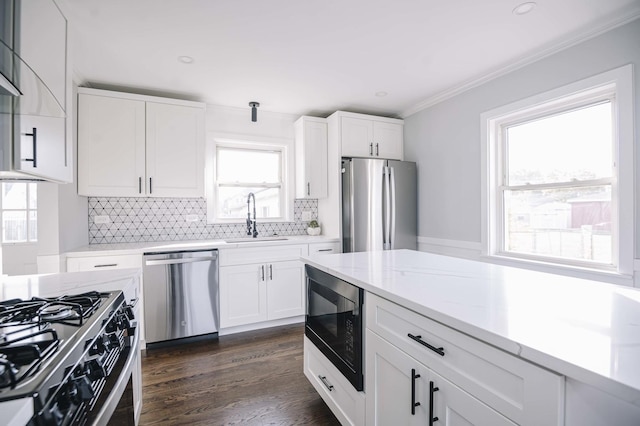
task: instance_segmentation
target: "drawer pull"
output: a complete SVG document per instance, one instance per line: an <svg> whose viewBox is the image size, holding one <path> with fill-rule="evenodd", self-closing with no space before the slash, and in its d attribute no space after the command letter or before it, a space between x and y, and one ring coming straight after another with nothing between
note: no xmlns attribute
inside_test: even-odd
<svg viewBox="0 0 640 426"><path fill-rule="evenodd" d="M420 406L420 402L416 402L415 399L415 381L416 379L421 377L420 374L416 374L416 370L412 368L411 373L412 377L411 386L411 414L415 416L415 407Z"/></svg>
<svg viewBox="0 0 640 426"><path fill-rule="evenodd" d="M109 267L115 267L119 265L116 263L112 263L114 264L101 264L93 266L96 268Z"/></svg>
<svg viewBox="0 0 640 426"><path fill-rule="evenodd" d="M334 250L332 248L328 248L326 249L319 249L316 251L321 252L329 252Z"/></svg>
<svg viewBox="0 0 640 426"><path fill-rule="evenodd" d="M433 426L433 423L439 420L438 416L433 416L434 406L434 392L438 391L439 389L440 388L434 386L434 382L430 380L430 386L429 407L429 426Z"/></svg>
<svg viewBox="0 0 640 426"><path fill-rule="evenodd" d="M408 337L442 356L444 356L445 355L443 347L437 348L433 346L422 340L420 335L416 336L411 334L412 333L408 333Z"/></svg>
<svg viewBox="0 0 640 426"><path fill-rule="evenodd" d="M334 388L334 386L329 383L326 378L326 376L324 376L318 375L318 377L322 382L327 389L331 392Z"/></svg>

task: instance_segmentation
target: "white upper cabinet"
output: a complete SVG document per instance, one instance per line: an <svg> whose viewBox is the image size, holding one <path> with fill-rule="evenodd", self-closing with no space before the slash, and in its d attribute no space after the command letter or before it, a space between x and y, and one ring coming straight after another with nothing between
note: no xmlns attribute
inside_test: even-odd
<svg viewBox="0 0 640 426"><path fill-rule="evenodd" d="M148 183L148 193L153 196L164 197L201 197L204 193L204 112L202 108L147 102L146 107L146 168Z"/></svg>
<svg viewBox="0 0 640 426"><path fill-rule="evenodd" d="M113 196L117 195L126 197L143 195L145 171L145 102L141 101L92 95L80 93L78 103L78 189L79 195L96 196Z"/></svg>
<svg viewBox="0 0 640 426"><path fill-rule="evenodd" d="M204 104L97 90L80 88L78 104L78 191L80 195L94 196L204 197Z"/></svg>
<svg viewBox="0 0 640 426"><path fill-rule="evenodd" d="M392 159L403 160L403 124L402 120L351 113L337 112L339 116L340 129L341 153L343 157L362 157Z"/></svg>
<svg viewBox="0 0 640 426"><path fill-rule="evenodd" d="M52 0L15 1L14 19L18 26L11 39L2 40L14 48L15 55L12 59L13 66L9 70L5 70L20 89L22 95L15 98L13 108L13 124L14 128L12 169L39 178L64 183L73 181L72 151L70 142L70 121L66 113L70 108L68 96L69 86L67 47L67 20ZM8 151L5 147L5 163L9 160ZM4 164L2 169L7 170L9 164Z"/></svg>
<svg viewBox="0 0 640 426"><path fill-rule="evenodd" d="M327 164L328 158L327 124L326 119L314 117L302 117L295 122L296 177L296 198L310 198L315 199L327 197L328 174Z"/></svg>

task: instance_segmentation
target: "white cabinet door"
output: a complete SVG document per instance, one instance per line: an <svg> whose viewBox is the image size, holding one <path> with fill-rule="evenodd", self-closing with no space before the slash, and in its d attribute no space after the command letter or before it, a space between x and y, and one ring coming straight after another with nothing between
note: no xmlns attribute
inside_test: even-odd
<svg viewBox="0 0 640 426"><path fill-rule="evenodd" d="M368 329L366 335L366 360L365 379L367 396L366 411L366 424L382 426L391 425L428 425L428 401L425 397L427 394L428 372L427 368Z"/></svg>
<svg viewBox="0 0 640 426"><path fill-rule="evenodd" d="M515 426L516 424L473 397L441 376L431 370L427 392L433 394L433 409L432 414L434 424L438 425L459 426Z"/></svg>
<svg viewBox="0 0 640 426"><path fill-rule="evenodd" d="M365 157L403 160L403 125L395 122L384 121L380 118L363 116L363 118L347 117L341 117L341 128L342 156L349 157Z"/></svg>
<svg viewBox="0 0 640 426"><path fill-rule="evenodd" d="M89 196L138 196L145 194L145 102L141 101L84 94L79 94L78 105L78 194Z"/></svg>
<svg viewBox="0 0 640 426"><path fill-rule="evenodd" d="M399 124L377 121L373 121L374 155L381 158L403 160L403 126Z"/></svg>
<svg viewBox="0 0 640 426"><path fill-rule="evenodd" d="M367 425L387 425L392 424L415 425L425 425L429 424L455 426L516 426L510 420L431 370L398 348L371 331L367 330L366 348L367 418Z"/></svg>
<svg viewBox="0 0 640 426"><path fill-rule="evenodd" d="M64 182L72 180L69 176L71 166L68 162L66 138L66 118L29 115L19 115L20 134L16 135L15 150L16 157L14 164L18 165L17 169L28 174Z"/></svg>
<svg viewBox="0 0 640 426"><path fill-rule="evenodd" d="M220 327L224 328L254 323L267 320L266 274L267 272L264 264L241 265L220 267L219 273L220 281Z"/></svg>
<svg viewBox="0 0 640 426"><path fill-rule="evenodd" d="M299 261L288 261L286 262L276 262L265 265L268 270L267 277L267 319L272 320L291 317L305 314L305 291L304 264Z"/></svg>
<svg viewBox="0 0 640 426"><path fill-rule="evenodd" d="M327 126L326 119L311 117L301 117L295 124L296 173L296 198L310 198L315 199L327 197L328 175L328 155Z"/></svg>
<svg viewBox="0 0 640 426"><path fill-rule="evenodd" d="M146 161L147 191L148 195L159 197L204 197L204 110L199 108L150 102L146 102Z"/></svg>
<svg viewBox="0 0 640 426"><path fill-rule="evenodd" d="M373 143L373 123L371 120L348 117L341 117L341 124L342 156L349 157L370 157L374 156Z"/></svg>

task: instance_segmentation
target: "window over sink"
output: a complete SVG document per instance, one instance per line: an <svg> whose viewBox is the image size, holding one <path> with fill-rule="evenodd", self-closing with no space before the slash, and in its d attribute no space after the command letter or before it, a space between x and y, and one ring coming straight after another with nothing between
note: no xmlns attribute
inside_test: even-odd
<svg viewBox="0 0 640 426"><path fill-rule="evenodd" d="M216 138L214 145L210 152L214 159L209 163L213 165L207 195L208 223L234 223L243 222L247 217L247 201L249 193L254 193L257 221L275 222L292 220L293 203L291 177L292 173L289 169L292 165L291 157L293 149L291 143L286 141L276 142L272 141L266 142ZM253 211L253 202L250 207Z"/></svg>
<svg viewBox="0 0 640 426"><path fill-rule="evenodd" d="M629 274L633 269L633 134L631 67L624 67L484 113L481 118L483 143L483 243L486 254L495 258Z"/></svg>

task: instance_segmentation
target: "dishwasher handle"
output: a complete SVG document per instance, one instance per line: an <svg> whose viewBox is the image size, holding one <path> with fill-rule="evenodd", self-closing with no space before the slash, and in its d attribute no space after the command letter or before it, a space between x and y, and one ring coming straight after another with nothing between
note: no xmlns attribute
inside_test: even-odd
<svg viewBox="0 0 640 426"><path fill-rule="evenodd" d="M145 266L162 265L178 264L187 263L192 263L196 262L217 260L217 256L212 256L210 257L184 258L179 258L156 260L145 260Z"/></svg>

